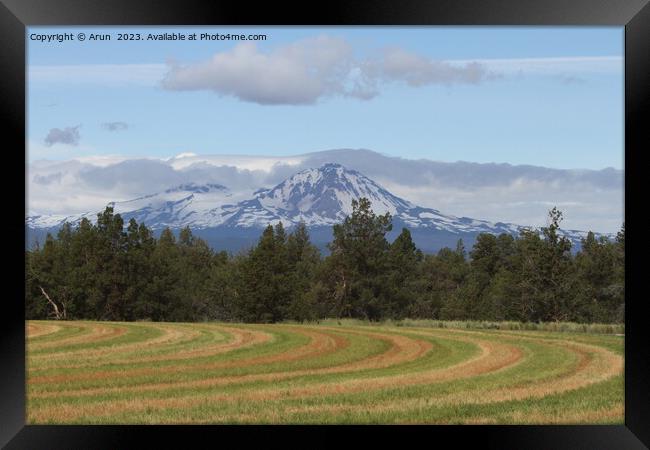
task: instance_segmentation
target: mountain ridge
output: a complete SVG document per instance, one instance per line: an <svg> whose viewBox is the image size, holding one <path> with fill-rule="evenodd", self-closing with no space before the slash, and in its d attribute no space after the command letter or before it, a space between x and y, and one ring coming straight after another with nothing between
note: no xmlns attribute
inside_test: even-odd
<svg viewBox="0 0 650 450"><path fill-rule="evenodd" d="M302 222L312 229L325 229L344 220L351 212L352 201L364 197L370 200L374 212L378 214L390 213L397 228L406 227L417 232L421 240L437 233L470 240L480 233L500 234L505 233L514 235L529 227L505 222L491 222L484 220L443 214L439 210L418 206L393 194L374 181L358 171L347 168L341 164L329 162L315 168L306 169L295 173L270 189L262 188L256 190L251 198L234 202L232 194L226 186L216 183L187 183L173 186L163 191L120 202L112 202L108 204L127 221L133 218L155 230L166 228L179 229L188 226L205 234L215 235L227 228L232 235L234 230L255 230L280 222L290 228ZM74 224L85 218L95 222L97 213L87 213L66 216L58 215L34 215L26 218L26 227L33 229L55 229L67 221ZM576 230L561 230L576 245L588 232Z"/></svg>

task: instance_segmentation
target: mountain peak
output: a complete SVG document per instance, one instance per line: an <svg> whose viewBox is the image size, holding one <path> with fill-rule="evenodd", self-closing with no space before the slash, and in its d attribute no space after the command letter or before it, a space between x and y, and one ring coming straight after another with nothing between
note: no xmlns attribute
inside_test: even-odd
<svg viewBox="0 0 650 450"><path fill-rule="evenodd" d="M327 164L323 164L319 169L320 170L325 170L323 171L329 170L341 168L341 169L348 170L345 167L338 163L325 163Z"/></svg>
<svg viewBox="0 0 650 450"><path fill-rule="evenodd" d="M350 170L337 163L327 163L317 168L307 169L297 173L271 189L257 196L255 208L260 209L259 217L266 221L270 215L287 219L294 223L304 222L308 225L331 225L342 221L352 212L351 201L366 197L371 201L373 210L379 214L387 213L396 214L413 206L408 202L393 195L373 181L355 170ZM250 204L249 211L254 207Z"/></svg>
<svg viewBox="0 0 650 450"><path fill-rule="evenodd" d="M200 184L192 182L179 185L170 188L165 191L166 193L181 192L201 193L205 193L219 191L229 191L226 187L222 185L214 183L210 183Z"/></svg>

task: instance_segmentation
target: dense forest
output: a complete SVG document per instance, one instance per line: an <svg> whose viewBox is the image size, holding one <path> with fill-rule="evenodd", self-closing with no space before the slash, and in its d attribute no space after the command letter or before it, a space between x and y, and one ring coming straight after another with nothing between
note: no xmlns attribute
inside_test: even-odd
<svg viewBox="0 0 650 450"><path fill-rule="evenodd" d="M85 218L75 228L66 223L55 236L48 235L44 243L26 252L26 319L49 318L111 320L276 322L284 320L306 321L329 317L349 317L373 320L412 318L452 320L485 320L611 322L624 322L624 226L613 242L590 233L582 242L580 251L572 254L570 241L557 233L563 214L555 208L549 212L549 225L539 232L527 229L518 236L481 234L469 252L460 239L455 249L444 248L436 254L424 254L415 247L407 228L390 244L385 237L392 228L390 215L375 215L368 200L353 201L353 213L341 224L334 226L329 255L324 257L311 242L305 225L299 225L289 234L281 224L266 227L254 248L236 255L215 251L185 228L176 236L167 228L156 239L150 229L132 219L128 224L108 206L94 225Z"/></svg>

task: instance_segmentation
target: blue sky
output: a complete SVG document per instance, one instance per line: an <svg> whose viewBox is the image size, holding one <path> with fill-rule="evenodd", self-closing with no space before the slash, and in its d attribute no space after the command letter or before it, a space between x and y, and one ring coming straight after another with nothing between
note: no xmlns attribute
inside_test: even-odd
<svg viewBox="0 0 650 450"><path fill-rule="evenodd" d="M28 30L28 159L63 159L107 155L165 158L186 152L201 154L240 154L284 156L336 148L365 148L396 156L437 160L527 164L561 168L623 168L623 27L578 27L381 27L231 28L33 27ZM167 31L187 34L206 32L267 34L267 40L253 44L229 41L116 41L117 32L155 34ZM31 34L67 33L111 33L112 41L38 42L30 39Z"/></svg>

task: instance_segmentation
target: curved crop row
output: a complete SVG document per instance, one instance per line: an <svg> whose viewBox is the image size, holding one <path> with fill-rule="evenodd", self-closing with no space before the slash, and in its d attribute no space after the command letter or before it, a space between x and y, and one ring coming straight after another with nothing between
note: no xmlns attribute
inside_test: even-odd
<svg viewBox="0 0 650 450"><path fill-rule="evenodd" d="M27 409L29 423L623 423L622 339L618 337L535 332L489 331L392 327L293 325L138 323L29 321L27 325Z"/></svg>

